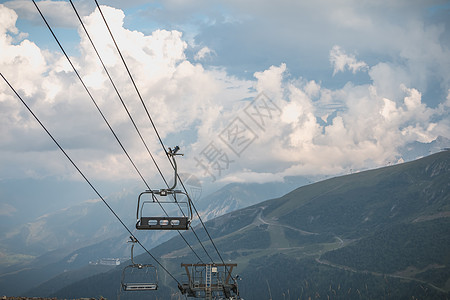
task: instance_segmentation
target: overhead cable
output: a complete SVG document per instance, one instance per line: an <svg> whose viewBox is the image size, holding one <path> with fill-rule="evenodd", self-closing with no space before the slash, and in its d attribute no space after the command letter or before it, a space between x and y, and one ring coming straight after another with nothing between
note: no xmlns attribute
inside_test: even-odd
<svg viewBox="0 0 450 300"><path fill-rule="evenodd" d="M0 75L14 93L39 124L53 141L69 161L78 172L88 184L97 195L103 202L114 216L121 224L126 230L137 242L154 261L180 286L180 282L153 256L135 236L125 223L121 219L113 209L84 174L63 148L57 141L37 116L27 104L3 75L1 72Z"/></svg>
<svg viewBox="0 0 450 300"><path fill-rule="evenodd" d="M51 28L51 27L42 13L35 1L36 0L32 0L35 6L46 25L63 53L85 89L93 103L102 117L105 122L113 135L137 172L147 187L150 188L143 176L130 156L123 145L111 126L95 100L77 70L69 57Z"/></svg>
<svg viewBox="0 0 450 300"><path fill-rule="evenodd" d="M168 187L168 184L162 172L143 137L129 110L126 105L111 76L102 59L100 54L97 49L78 12L72 1L73 0L69 0L76 15L95 52L98 58L102 65L104 70L108 77L115 91L135 129L140 138L163 180ZM202 261L202 260L179 230L177 231L184 241L199 260ZM154 195L154 199L159 205L164 212L168 217L168 214L159 202L157 198ZM150 188L147 184L147 187L150 191ZM180 207L180 210L184 213Z"/></svg>
<svg viewBox="0 0 450 300"><path fill-rule="evenodd" d="M160 143L168 158L173 168L175 169L175 167L168 155L168 153L160 135L153 120L137 86L129 68L116 41L107 21L99 4L96 0L94 0L105 24L124 65L132 83L145 110L148 117ZM191 203L193 206L201 223L205 230L219 256L223 263L224 262L219 252L204 224L195 206L191 200ZM196 233L192 227L191 227L196 237L210 259L213 260L209 254ZM177 176L186 193L189 194L183 183L178 173Z"/></svg>
<svg viewBox="0 0 450 300"><path fill-rule="evenodd" d="M63 53L69 62L80 81L99 112L107 125L119 144L126 155L145 184L150 190L150 188L147 183L141 173L116 134L104 115L87 87L78 72L67 54L56 36L50 26L46 19L39 8L35 0L32 0L34 4L40 15L50 31L60 48ZM179 284L178 279L177 281L160 262L156 260L156 258L144 247L138 239L138 243L162 268L164 270ZM119 218L120 222L124 225L129 233L134 237L135 237L124 223ZM107 204L103 198L101 199ZM112 209L107 205L110 210ZM118 216L114 212L114 215Z"/></svg>

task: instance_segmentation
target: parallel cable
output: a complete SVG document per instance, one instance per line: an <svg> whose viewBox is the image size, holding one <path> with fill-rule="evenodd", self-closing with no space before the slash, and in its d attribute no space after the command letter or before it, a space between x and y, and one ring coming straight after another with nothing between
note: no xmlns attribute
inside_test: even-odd
<svg viewBox="0 0 450 300"><path fill-rule="evenodd" d="M91 44L101 63L105 72L109 79L117 95L133 125L140 138L152 160L156 163L154 158L146 143L133 118L117 88L114 82L99 53L88 32L79 14L72 1L73 0L69 0L70 4L71 4L74 11ZM157 166L156 166L160 174L162 174L161 169Z"/></svg>
<svg viewBox="0 0 450 300"><path fill-rule="evenodd" d="M110 74L100 55L79 14L76 8L71 0L69 0L75 13L77 17L97 56L102 65L104 70L108 77L121 103L132 123L135 129L146 149L148 153L156 167L160 175L167 186L169 186L163 174L156 161L142 135L130 112L127 107ZM177 231L184 241L199 260L202 261L201 259L179 230ZM153 194L154 201L156 200L166 215L169 216L165 210ZM181 210L183 213L184 216L184 212ZM151 188L147 186L149 189Z"/></svg>
<svg viewBox="0 0 450 300"><path fill-rule="evenodd" d="M168 153L164 145L161 137L158 132L156 128L156 126L151 117L146 105L145 104L137 86L129 69L114 37L107 22L101 9L99 4L98 4L97 0L94 0L101 15L110 34L112 38L116 48L124 64L128 74L137 93L141 102L143 105L149 119L163 148L166 154Z"/></svg>
<svg viewBox="0 0 450 300"><path fill-rule="evenodd" d="M94 0L101 15L114 43L119 54L136 91L140 100L143 105L149 119L152 125L160 143L168 158L167 151L165 146L153 120L148 110L130 71L122 54L114 37L106 19L103 13L97 0ZM195 206L191 200L191 203L198 217L200 222L218 255L223 264L225 263L219 251L212 238ZM187 191L180 177L177 175L181 184L187 194ZM169 160L173 168L175 168L174 164ZM202 242L199 240L200 244Z"/></svg>
<svg viewBox="0 0 450 300"><path fill-rule="evenodd" d="M114 216L122 225L126 230L137 242L154 261L175 281L177 282L178 286L181 286L180 282L152 255L136 237L128 227L121 219L105 199L98 191L72 159L70 157L64 149L57 141L37 116L27 104L3 75L1 72L0 75L30 113L53 141L73 166L107 207Z"/></svg>
<svg viewBox="0 0 450 300"><path fill-rule="evenodd" d="M129 68L123 56L106 19L97 1L98 0L94 0L107 28L124 65L135 89L142 104L150 121L153 128L162 147L165 152L167 157L169 158L168 153L160 135L153 120L141 95ZM190 226L194 234L201 245L205 251L208 257L213 261L200 239L198 237L193 228ZM177 176L187 195L187 190L182 181L180 176L177 173ZM190 202L193 206L204 228L204 224L199 215L191 199ZM208 237L210 238L215 248L217 252L217 248L211 238L210 234L207 232ZM175 167L170 159L168 160L175 170ZM164 177L161 173L161 175L165 181ZM218 253L220 258L221 258L220 253ZM224 263L223 259L220 260Z"/></svg>
<svg viewBox="0 0 450 300"><path fill-rule="evenodd" d="M77 76L81 82L84 88L95 106L105 122L124 152L139 175L147 187L149 186L143 176L130 156L123 145L111 126L95 100L86 85L69 57L51 28L49 24L36 3L35 0L32 0L35 6L46 25L68 61Z"/></svg>
<svg viewBox="0 0 450 300"><path fill-rule="evenodd" d="M147 187L150 188L143 176L135 164L118 137L104 115L87 87L78 72L67 54L56 36L50 26L46 19L39 8L35 0L32 0L35 6L51 33L66 58L69 62L80 81L99 112L105 122L121 147L124 152ZM138 241L139 245L160 265L162 269L166 271L178 284L180 284L161 263L155 259L155 257L149 253L147 249L142 245L140 241ZM127 227L126 228L134 238L135 237ZM123 225L125 224L120 220Z"/></svg>

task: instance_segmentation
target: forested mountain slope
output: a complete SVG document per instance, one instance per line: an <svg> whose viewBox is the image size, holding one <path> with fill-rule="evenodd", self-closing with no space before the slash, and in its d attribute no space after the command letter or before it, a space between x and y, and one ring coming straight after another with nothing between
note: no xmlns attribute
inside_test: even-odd
<svg viewBox="0 0 450 300"><path fill-rule="evenodd" d="M280 198L266 201L228 214L206 222L206 227L224 261L239 264L235 272L240 275L239 288L244 299L306 299L310 298L357 299L409 299L413 298L445 299L450 297L450 186L450 151L444 151L415 161L334 178L299 188ZM60 297L103 296L115 298L120 286L120 277L123 265L109 272L66 287L52 295ZM178 281L183 281L181 263L195 263L199 260L181 238L177 236L150 251ZM210 261L203 248L208 251L216 264L220 259L202 227L196 227L195 232L203 244L201 246L191 231L182 234L203 261ZM177 293L177 283L159 267L160 289L152 295L164 298ZM122 293L121 299L138 299L140 295L133 292L126 294ZM153 263L148 255L141 255L136 260Z"/></svg>

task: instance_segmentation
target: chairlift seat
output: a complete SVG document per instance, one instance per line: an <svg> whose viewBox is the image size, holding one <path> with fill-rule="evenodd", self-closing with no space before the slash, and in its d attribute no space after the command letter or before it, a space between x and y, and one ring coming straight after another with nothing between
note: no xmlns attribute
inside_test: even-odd
<svg viewBox="0 0 450 300"><path fill-rule="evenodd" d="M121 285L124 291L140 291L153 290L157 290L158 286L157 284L153 283L126 283Z"/></svg>
<svg viewBox="0 0 450 300"><path fill-rule="evenodd" d="M121 286L124 291L148 291L157 290L158 286L158 279L157 270L155 266L148 264L135 264L133 261L133 253L134 243L132 249L132 256L131 256L133 264L125 267L122 272Z"/></svg>
<svg viewBox="0 0 450 300"><path fill-rule="evenodd" d="M136 229L141 230L188 230L189 221L187 217L141 217L136 224Z"/></svg>

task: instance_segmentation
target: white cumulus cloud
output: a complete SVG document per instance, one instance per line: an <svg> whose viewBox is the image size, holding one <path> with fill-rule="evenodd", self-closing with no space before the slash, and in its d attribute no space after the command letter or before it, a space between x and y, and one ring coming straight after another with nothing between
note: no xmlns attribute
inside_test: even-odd
<svg viewBox="0 0 450 300"><path fill-rule="evenodd" d="M204 47L203 47L198 51L194 57L195 60L202 60L216 53L208 47L206 46Z"/></svg>
<svg viewBox="0 0 450 300"><path fill-rule="evenodd" d="M349 55L344 52L339 46L335 45L330 51L330 61L334 69L333 71L333 75L337 74L336 73L345 71L346 68L353 73L363 70L367 69L367 65L365 62L357 60L354 55Z"/></svg>
<svg viewBox="0 0 450 300"><path fill-rule="evenodd" d="M429 142L450 132L448 93L434 108L423 101L423 89L419 75L412 73L424 51L403 53L408 64L377 60L371 65L355 57L353 48L334 46L327 50L334 74L348 70L353 73L366 71L370 82L361 84L349 82L342 86L330 88L319 80L290 74L290 65L282 62L270 64L253 71L253 79L244 79L230 74L225 66L206 66L203 59L214 52L206 45L190 61L187 54L190 49L181 31L157 29L147 33L127 28L123 10L102 5L103 11L146 106L166 146L180 145L185 156L179 164L181 171L193 173L207 181L213 174L217 181L246 181L265 182L295 175L336 174L351 169L363 169L401 160L399 148L414 141ZM0 69L21 94L88 176L99 179L138 178L136 174L63 55L59 52L41 48L16 28L17 12L0 4L0 15L4 21L0 25ZM2 83L0 87L0 163L2 167L0 178L27 176L48 176L77 177L73 169L26 111L6 85ZM81 27L77 24L80 41L78 54L72 54L71 59L114 130L146 177L157 178L157 172ZM82 18L129 111L167 178L171 178L171 169L160 146L147 114L134 88L97 9ZM446 49L437 46L439 30L426 28L417 34L428 39L433 46L433 56L425 59L433 64L421 69L430 72L440 59L446 62ZM352 18L347 25L342 22L346 9L335 16L343 27L356 23L371 29L373 21L365 22L360 18ZM442 66L438 74L447 74ZM14 42L20 34L23 41Z"/></svg>

